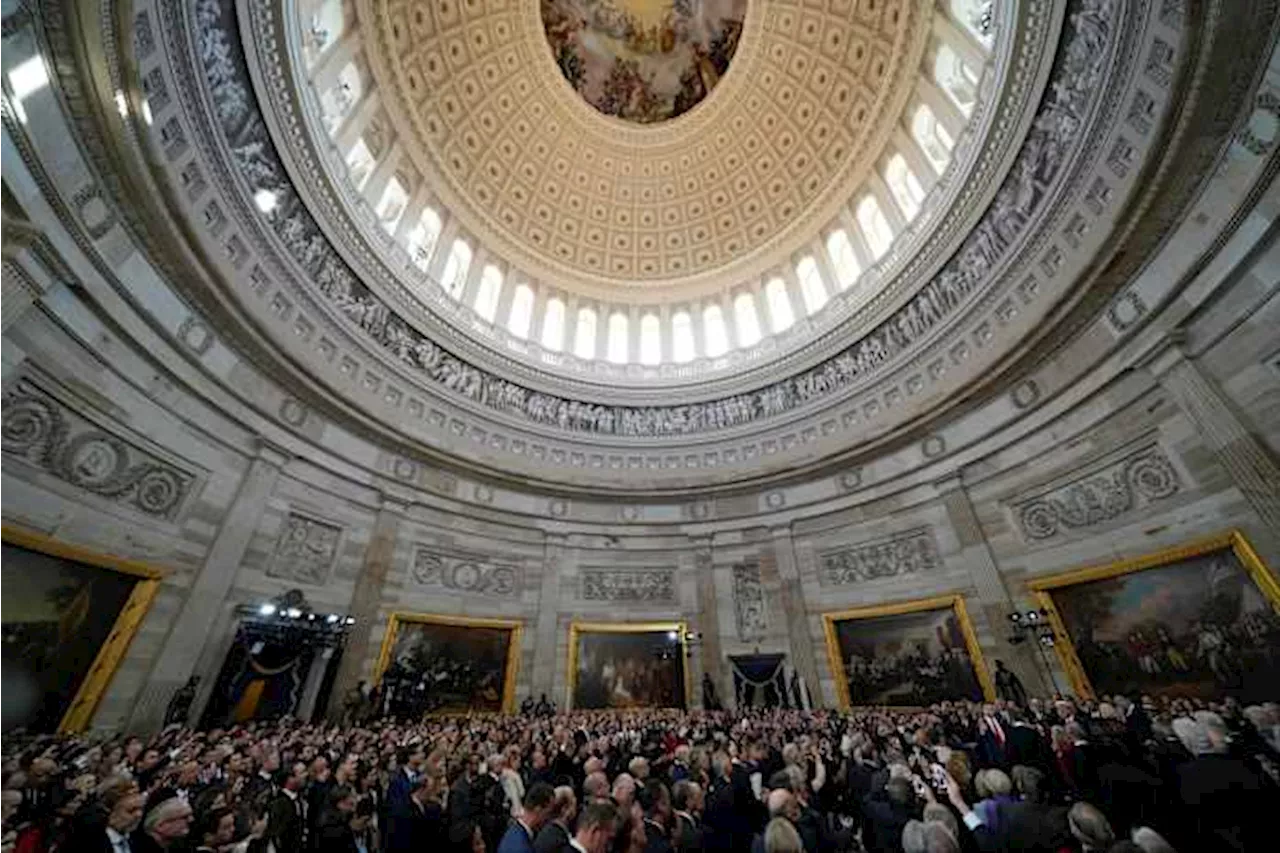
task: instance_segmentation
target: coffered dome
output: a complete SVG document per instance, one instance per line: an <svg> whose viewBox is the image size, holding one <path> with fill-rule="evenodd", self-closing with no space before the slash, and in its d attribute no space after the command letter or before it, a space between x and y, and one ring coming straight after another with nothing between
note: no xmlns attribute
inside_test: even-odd
<svg viewBox="0 0 1280 853"><path fill-rule="evenodd" d="M951 162L969 121L986 112L977 95L996 44L990 3L959 0L935 6L891 0L826 0L816 5L783 0L691 4L686 14L720 21L712 36L668 34L672 53L696 58L686 67L662 54L661 38L647 55L580 22L621 16L620 7L588 0L408 3L391 0L322 0L285 35L298 41L294 74L304 88L304 120L356 191L356 206L367 205L428 288L434 284L475 313L485 343L506 343L506 354L529 355L542 366L605 377L611 381L702 375L763 361L805 342L791 327L864 278L851 295L859 303L875 294L870 272L914 219L942 207L929 197L944 174L968 168ZM604 104L602 75L612 55L622 68L638 69L608 84L653 101L648 123L608 114L641 109ZM673 4L641 4L640 14L671 21ZM688 87L678 108L672 82L683 74ZM661 372L659 365L692 363L692 369ZM717 41L714 58L699 41Z"/></svg>

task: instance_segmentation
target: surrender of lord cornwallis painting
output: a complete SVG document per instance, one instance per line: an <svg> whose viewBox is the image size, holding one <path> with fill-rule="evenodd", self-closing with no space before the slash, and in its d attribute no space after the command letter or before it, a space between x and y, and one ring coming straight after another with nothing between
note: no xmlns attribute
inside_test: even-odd
<svg viewBox="0 0 1280 853"><path fill-rule="evenodd" d="M638 123L652 123L674 118L688 111L706 97L726 73L741 35L748 0L540 0L544 29L555 60L565 78L588 103L606 115Z"/></svg>
<svg viewBox="0 0 1280 853"><path fill-rule="evenodd" d="M20 729L35 733L74 732L87 727L100 699L157 591L159 572L131 561L90 553L36 534L5 526L0 581L3 588L0 654L0 702L5 733Z"/></svg>
<svg viewBox="0 0 1280 853"><path fill-rule="evenodd" d="M947 596L918 601L880 605L824 615L828 654L842 707L859 706L926 706L950 699L980 701L995 695L961 596Z"/></svg>
<svg viewBox="0 0 1280 853"><path fill-rule="evenodd" d="M1079 570L1031 583L1067 643L1058 643L1058 652L1077 692L1089 696L1120 694L1207 698L1232 696L1247 704L1278 699L1280 692L1280 585L1240 533L1233 533L1129 561Z"/></svg>
<svg viewBox="0 0 1280 853"><path fill-rule="evenodd" d="M379 660L378 672L384 710L397 719L418 720L425 716L475 712L514 712L514 690L519 660L522 624L517 621L402 613L391 615Z"/></svg>

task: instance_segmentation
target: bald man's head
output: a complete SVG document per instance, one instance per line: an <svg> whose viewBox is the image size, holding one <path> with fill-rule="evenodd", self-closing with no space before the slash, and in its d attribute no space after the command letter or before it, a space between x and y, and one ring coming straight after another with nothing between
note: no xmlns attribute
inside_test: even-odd
<svg viewBox="0 0 1280 853"><path fill-rule="evenodd" d="M769 791L766 802L770 818L782 817L793 821L797 819L799 815L798 803L794 795L788 790L780 788Z"/></svg>

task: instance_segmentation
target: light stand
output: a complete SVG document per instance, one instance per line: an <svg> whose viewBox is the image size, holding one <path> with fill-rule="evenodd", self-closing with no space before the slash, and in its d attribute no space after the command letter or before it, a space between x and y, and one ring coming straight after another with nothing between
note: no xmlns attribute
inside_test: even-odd
<svg viewBox="0 0 1280 853"><path fill-rule="evenodd" d="M1053 667L1045 650L1056 646L1057 636L1046 609L1040 608L1022 612L1016 611L1009 613L1008 617L1012 630L1008 640L1010 644L1015 646L1027 641L1034 641L1039 651L1046 670L1049 675L1056 696L1064 695L1058 685Z"/></svg>

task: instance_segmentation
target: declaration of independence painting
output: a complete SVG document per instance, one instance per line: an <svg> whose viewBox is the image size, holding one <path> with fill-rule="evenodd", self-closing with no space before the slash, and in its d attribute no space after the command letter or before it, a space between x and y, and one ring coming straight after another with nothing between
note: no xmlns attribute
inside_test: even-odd
<svg viewBox="0 0 1280 853"><path fill-rule="evenodd" d="M992 695L987 677L961 597L951 596L921 601L877 606L824 615L828 652L843 706L925 706L946 700L979 700Z"/></svg>
<svg viewBox="0 0 1280 853"><path fill-rule="evenodd" d="M603 114L639 123L653 123L682 115L706 97L727 71L742 32L747 0L540 0L544 30L554 58L564 77L587 102Z"/></svg>
<svg viewBox="0 0 1280 853"><path fill-rule="evenodd" d="M108 639L143 578L15 545L6 532L0 567L0 584L4 589L0 604L0 629L3 633L0 685L5 733L19 728L32 732L46 733L57 731L88 678L91 669L108 645ZM88 720L96 694L83 716ZM114 669L115 659L103 662Z"/></svg>
<svg viewBox="0 0 1280 853"><path fill-rule="evenodd" d="M575 709L628 708L685 708L687 699L685 648L683 643L684 627L681 623L632 625L575 623L571 628L569 666L571 707Z"/></svg>
<svg viewBox="0 0 1280 853"><path fill-rule="evenodd" d="M1095 695L1115 694L1207 698L1232 696L1244 703L1274 701L1280 677L1280 617L1277 613L1276 581L1237 533L1224 538L1124 563L1079 571L1032 584L1055 612L1073 647L1062 650L1069 656L1073 652L1087 684L1078 686Z"/></svg>
<svg viewBox="0 0 1280 853"><path fill-rule="evenodd" d="M521 624L513 621L397 613L391 617L381 656L381 701L385 710L400 720L417 720L424 716L473 712L501 712L514 710L514 686L519 657Z"/></svg>

